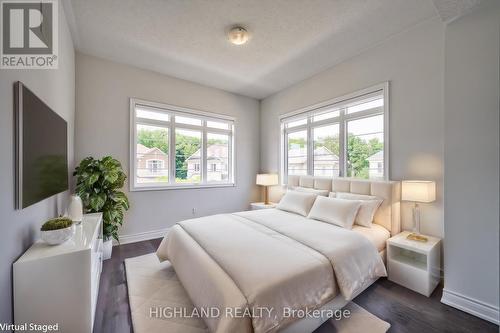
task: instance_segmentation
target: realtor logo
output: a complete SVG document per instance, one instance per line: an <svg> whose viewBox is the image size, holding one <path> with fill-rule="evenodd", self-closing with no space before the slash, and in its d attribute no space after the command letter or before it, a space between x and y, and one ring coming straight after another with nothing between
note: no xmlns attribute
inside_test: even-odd
<svg viewBox="0 0 500 333"><path fill-rule="evenodd" d="M2 21L1 28L1 55L0 68L5 69L56 69L58 65L58 15L57 0L25 0L21 1L11 0L2 0L0 3L1 12L0 16Z"/></svg>

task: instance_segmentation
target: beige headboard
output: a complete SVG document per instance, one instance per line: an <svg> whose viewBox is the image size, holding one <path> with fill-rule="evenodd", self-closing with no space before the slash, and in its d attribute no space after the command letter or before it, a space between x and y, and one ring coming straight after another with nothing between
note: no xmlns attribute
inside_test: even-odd
<svg viewBox="0 0 500 333"><path fill-rule="evenodd" d="M378 210L374 218L374 223L381 225L391 232L391 236L399 233L401 229L400 207L401 193L400 181L389 181L365 180L346 178L331 178L307 176L288 176L287 186L291 188L299 186L304 187L324 190L328 190L332 192L346 192L376 196L384 200Z"/></svg>

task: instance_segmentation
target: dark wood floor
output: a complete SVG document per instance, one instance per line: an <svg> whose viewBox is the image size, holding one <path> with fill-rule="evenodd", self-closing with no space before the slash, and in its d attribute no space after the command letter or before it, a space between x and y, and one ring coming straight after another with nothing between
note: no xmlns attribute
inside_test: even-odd
<svg viewBox="0 0 500 333"><path fill-rule="evenodd" d="M449 332L457 333L462 332L486 333L500 331L498 326L453 308L440 303L442 291L441 286L428 298L391 282L386 279L380 279L353 301L373 314L391 324L390 332L394 333ZM94 333L133 333L127 291L124 263L124 259L154 252L160 243L160 239L123 245L113 247L112 258L104 262L94 327ZM315 333L333 333L332 327L325 324L315 331Z"/></svg>

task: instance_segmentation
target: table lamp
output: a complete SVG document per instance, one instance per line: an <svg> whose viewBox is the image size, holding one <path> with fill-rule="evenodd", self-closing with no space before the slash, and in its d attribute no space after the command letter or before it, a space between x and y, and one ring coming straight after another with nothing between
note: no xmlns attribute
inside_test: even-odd
<svg viewBox="0 0 500 333"><path fill-rule="evenodd" d="M429 203L435 201L436 197L436 185L434 181L407 180L402 182L402 200L407 201L414 202L413 212L413 221L414 225L413 232L407 236L408 239L425 242L427 241L427 237L420 235L420 208L418 203Z"/></svg>
<svg viewBox="0 0 500 333"><path fill-rule="evenodd" d="M278 175L276 174L258 174L256 178L256 185L260 185L265 187L265 200L264 204L269 206L270 202L269 201L268 186L277 185L278 183Z"/></svg>

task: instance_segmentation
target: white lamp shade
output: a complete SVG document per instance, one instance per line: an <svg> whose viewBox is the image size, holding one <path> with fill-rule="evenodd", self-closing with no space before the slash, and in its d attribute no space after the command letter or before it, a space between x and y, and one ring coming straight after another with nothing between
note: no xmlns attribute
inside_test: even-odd
<svg viewBox="0 0 500 333"><path fill-rule="evenodd" d="M278 175L276 174L258 174L256 178L256 184L259 185L268 186L277 185L278 183Z"/></svg>
<svg viewBox="0 0 500 333"><path fill-rule="evenodd" d="M428 203L435 201L436 197L436 185L434 181L423 181L410 180L402 182L402 200L407 201L417 202Z"/></svg>

